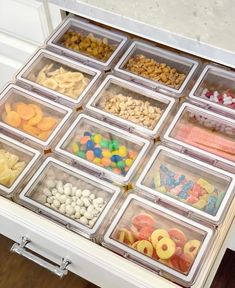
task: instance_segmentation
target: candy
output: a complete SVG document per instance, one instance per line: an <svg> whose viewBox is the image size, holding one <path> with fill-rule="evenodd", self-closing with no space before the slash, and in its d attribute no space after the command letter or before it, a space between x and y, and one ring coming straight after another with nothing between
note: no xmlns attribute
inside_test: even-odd
<svg viewBox="0 0 235 288"><path fill-rule="evenodd" d="M70 151L75 155L106 169L116 174L121 175L126 175L133 163L137 156L137 152L133 150L129 150L126 146L120 144L118 140L114 139L110 140L106 139L101 134L97 133L90 133L89 131L85 131L81 137L76 136L74 139L74 142L71 142Z"/></svg>
<svg viewBox="0 0 235 288"><path fill-rule="evenodd" d="M23 170L25 168L26 164L24 161L20 161L20 158L16 155L12 153L11 153L4 149L0 149L0 184L6 186L6 187L10 187L14 182Z"/></svg>
<svg viewBox="0 0 235 288"><path fill-rule="evenodd" d="M194 182L184 175L177 175L176 172L169 168L162 163L157 171L157 168L154 172L153 179L152 178L153 187L158 191L162 193L166 193L170 196L177 198L179 200L189 204L196 208L204 211L212 215L216 215L224 196L224 192L217 190L214 185L213 185L205 179L202 178L194 179Z"/></svg>
<svg viewBox="0 0 235 288"><path fill-rule="evenodd" d="M164 260L167 259L171 258L174 255L176 248L175 242L168 237L164 237L159 241L157 242L156 247L156 252L159 258Z"/></svg>
<svg viewBox="0 0 235 288"><path fill-rule="evenodd" d="M72 149L73 153L77 154L79 151L79 145L77 143L73 143L72 145Z"/></svg>
<svg viewBox="0 0 235 288"><path fill-rule="evenodd" d="M181 227L172 227L169 222L155 216L142 212L141 213L134 215L129 221L127 217L124 222L119 222L124 224L124 227L117 227L117 229L113 235L114 239L127 245L141 253L161 263L182 273L187 273L196 257L201 246L201 241L192 237L193 234L189 229Z"/></svg>
<svg viewBox="0 0 235 288"><path fill-rule="evenodd" d="M201 95L202 98L209 100L213 102L220 103L218 104L224 105L230 108L235 109L235 106L233 106L233 103L235 103L235 93L228 90L221 90L220 92L216 90L205 88L204 88Z"/></svg>
<svg viewBox="0 0 235 288"><path fill-rule="evenodd" d="M102 150L99 148L94 148L93 152L94 150L94 155L99 158L103 157L102 156Z"/></svg>
<svg viewBox="0 0 235 288"><path fill-rule="evenodd" d="M92 150L88 150L86 153L86 158L88 161L92 161L94 158L94 152Z"/></svg>

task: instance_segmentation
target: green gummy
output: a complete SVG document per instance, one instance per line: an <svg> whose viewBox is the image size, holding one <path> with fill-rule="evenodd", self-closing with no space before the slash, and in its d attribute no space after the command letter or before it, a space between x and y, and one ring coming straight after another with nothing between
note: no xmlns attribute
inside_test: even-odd
<svg viewBox="0 0 235 288"><path fill-rule="evenodd" d="M155 188L157 188L161 186L161 183L160 174L158 171L154 177L154 182Z"/></svg>
<svg viewBox="0 0 235 288"><path fill-rule="evenodd" d="M100 144L101 148L109 148L109 146L110 142L107 140L103 140L105 139L101 140Z"/></svg>
<svg viewBox="0 0 235 288"><path fill-rule="evenodd" d="M123 161L119 161L118 163L117 161L117 167L121 169L125 168L125 163Z"/></svg>
<svg viewBox="0 0 235 288"><path fill-rule="evenodd" d="M77 154L78 157L85 159L86 157L86 156L85 152L81 151L80 150Z"/></svg>

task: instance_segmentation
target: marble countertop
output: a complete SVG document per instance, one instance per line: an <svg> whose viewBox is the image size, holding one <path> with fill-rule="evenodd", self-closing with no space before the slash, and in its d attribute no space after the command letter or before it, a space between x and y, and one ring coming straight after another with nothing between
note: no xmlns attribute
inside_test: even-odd
<svg viewBox="0 0 235 288"><path fill-rule="evenodd" d="M138 35L175 48L216 61L229 66L235 67L235 5L234 0L156 0L54 0L47 0L69 11L103 23Z"/></svg>

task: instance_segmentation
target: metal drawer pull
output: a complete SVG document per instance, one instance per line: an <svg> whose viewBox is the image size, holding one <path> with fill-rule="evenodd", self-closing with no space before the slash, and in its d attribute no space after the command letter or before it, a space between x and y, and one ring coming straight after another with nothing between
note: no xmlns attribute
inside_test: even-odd
<svg viewBox="0 0 235 288"><path fill-rule="evenodd" d="M41 258L40 257L33 254L29 251L27 251L26 246L26 245L32 241L26 237L22 237L21 243L19 244L17 243L13 244L13 245L10 250L13 252L25 257L26 258L45 268L58 276L62 278L63 277L67 275L68 271L67 269L66 269L69 264L71 264L71 261L66 258L63 258L61 263L60 266L57 266L52 264Z"/></svg>

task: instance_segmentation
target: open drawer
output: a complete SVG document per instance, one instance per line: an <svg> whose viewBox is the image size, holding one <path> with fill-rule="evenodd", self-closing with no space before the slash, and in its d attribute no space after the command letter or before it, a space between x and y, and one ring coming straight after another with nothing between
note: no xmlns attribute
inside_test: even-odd
<svg viewBox="0 0 235 288"><path fill-rule="evenodd" d="M67 257L72 263L67 267L70 271L90 281L103 288L110 287L111 282L113 288L144 288L142 287L151 288L157 287L166 288L174 288L179 286L129 261L84 238L79 236L68 230L51 222L44 218L8 200L0 197L0 219L1 233L7 237L19 243L23 235L27 237L32 241L26 247L38 254L55 263L60 264L62 258ZM225 236L227 235L234 217L235 205L235 200L234 200L218 233L206 260L202 268L197 281L192 287L194 288L209 287L221 259L226 248Z"/></svg>

